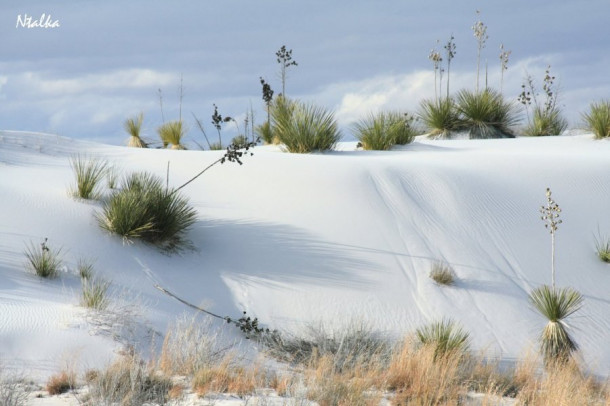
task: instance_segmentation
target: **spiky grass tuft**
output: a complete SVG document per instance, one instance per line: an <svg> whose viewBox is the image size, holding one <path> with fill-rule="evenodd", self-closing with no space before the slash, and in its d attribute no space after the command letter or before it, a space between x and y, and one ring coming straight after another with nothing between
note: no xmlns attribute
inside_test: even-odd
<svg viewBox="0 0 610 406"><path fill-rule="evenodd" d="M108 165L106 161L78 156L74 156L70 161L76 180L76 188L72 189L72 196L83 199L96 199L100 197L101 193L99 189L100 182L104 177L108 170Z"/></svg>
<svg viewBox="0 0 610 406"><path fill-rule="evenodd" d="M541 108L535 108L533 111L533 115L532 122L524 129L524 134L528 136L549 136L558 135L564 132L568 126L568 122L562 115L561 111L556 108L549 111Z"/></svg>
<svg viewBox="0 0 610 406"><path fill-rule="evenodd" d="M443 98L439 100L425 100L421 102L418 117L423 123L430 138L446 139L450 138L457 131L462 130L462 124L454 101L450 98Z"/></svg>
<svg viewBox="0 0 610 406"><path fill-rule="evenodd" d="M137 116L126 119L124 123L124 127L126 131L130 136L128 143L128 147L142 148L146 148L148 147L141 137L141 130L143 122L143 113L139 113Z"/></svg>
<svg viewBox="0 0 610 406"><path fill-rule="evenodd" d="M442 285L455 285L456 275L454 271L449 264L442 263L434 263L431 270L429 275L437 284Z"/></svg>
<svg viewBox="0 0 610 406"><path fill-rule="evenodd" d="M181 142L186 132L182 120L173 120L165 123L158 128L158 133L163 143L164 147L171 145L171 149L175 149L183 150L187 148L181 143Z"/></svg>
<svg viewBox="0 0 610 406"><path fill-rule="evenodd" d="M415 129L411 126L412 120L410 116L396 112L381 112L377 114L372 114L367 118L353 125L355 136L360 142L365 150L388 150L395 145L404 145L412 142L414 138L417 134Z"/></svg>
<svg viewBox="0 0 610 406"><path fill-rule="evenodd" d="M39 248L31 242L26 248L24 253L27 259L27 267L40 277L52 279L57 277L62 263L60 256L61 252L61 248L57 250L48 247L46 238Z"/></svg>
<svg viewBox="0 0 610 406"><path fill-rule="evenodd" d="M431 346L434 350L434 355L435 359L451 354L463 354L468 350L469 346L470 335L453 321L449 319L443 319L443 320L426 325L416 330L416 336L420 343L425 346Z"/></svg>
<svg viewBox="0 0 610 406"><path fill-rule="evenodd" d="M268 121L261 124L255 127L254 132L256 136L263 140L264 144L275 144L278 142L277 138L273 134L273 130Z"/></svg>
<svg viewBox="0 0 610 406"><path fill-rule="evenodd" d="M590 105L589 112L582 114L582 117L586 124L589 131L593 132L596 139L598 139L610 137L610 100L605 100L598 103L593 103Z"/></svg>
<svg viewBox="0 0 610 406"><path fill-rule="evenodd" d="M107 293L110 286L110 282L92 276L81 279L82 292L81 297L81 305L88 308L98 310L105 310L109 304L109 299Z"/></svg>
<svg viewBox="0 0 610 406"><path fill-rule="evenodd" d="M161 179L146 172L132 174L124 179L123 188L112 196L104 205L101 213L97 215L99 226L112 233L118 234L127 242L138 239L154 244L165 250L172 251L179 250L188 245L185 235L189 228L196 222L197 212L189 204L188 199L182 196L179 192L165 189Z"/></svg>
<svg viewBox="0 0 610 406"><path fill-rule="evenodd" d="M59 373L50 377L47 383L46 388L50 395L57 395L65 393L75 388L76 384L76 377L73 373L69 373L65 371Z"/></svg>
<svg viewBox="0 0 610 406"><path fill-rule="evenodd" d="M456 101L457 105L457 110L460 114L465 128L469 133L470 139L509 138L514 138L511 127L518 122L515 105L512 103L505 101L502 95L493 89L488 88L480 92L474 92L467 90L463 90L458 93Z"/></svg>
<svg viewBox="0 0 610 406"><path fill-rule="evenodd" d="M334 117L333 113L321 107L283 98L277 98L271 112L274 134L285 147L288 152L295 153L308 153L333 149L342 136Z"/></svg>
<svg viewBox="0 0 610 406"><path fill-rule="evenodd" d="M595 245L597 254L600 260L607 263L610 263L610 238L599 235L595 239Z"/></svg>
<svg viewBox="0 0 610 406"><path fill-rule="evenodd" d="M548 320L548 324L545 327L540 337L540 342L541 350L545 363L560 362L567 361L571 355L578 347L576 343L568 333L565 319L579 310L582 306L584 300L582 295L577 291L571 288L553 288L547 285L544 285L530 292L529 299L530 302L538 312Z"/></svg>

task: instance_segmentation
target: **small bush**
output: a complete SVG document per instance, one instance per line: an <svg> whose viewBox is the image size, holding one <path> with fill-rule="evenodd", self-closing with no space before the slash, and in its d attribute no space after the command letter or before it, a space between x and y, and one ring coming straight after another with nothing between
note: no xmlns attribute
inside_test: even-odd
<svg viewBox="0 0 610 406"><path fill-rule="evenodd" d="M97 215L99 226L110 232L122 236L126 242L130 242L134 239L141 239L169 251L178 250L188 244L185 235L188 230L196 221L197 213L189 204L187 199L177 192L170 190L166 190L161 179L146 172L133 174L125 178L123 188L112 196L103 206L102 213Z"/></svg>
<svg viewBox="0 0 610 406"><path fill-rule="evenodd" d="M155 404L167 404L168 392L173 385L170 379L156 374L141 360L134 356L127 356L118 360L105 369L94 374L90 373L88 400L87 405L109 405L119 404L123 406L140 406L149 402Z"/></svg>
<svg viewBox="0 0 610 406"><path fill-rule="evenodd" d="M460 114L465 128L469 133L470 139L507 138L513 138L511 127L518 122L516 114L515 105L505 101L502 95L498 92L492 89L487 88L481 92L472 92L468 90L463 90L458 93L456 101L457 103L457 110Z"/></svg>
<svg viewBox="0 0 610 406"><path fill-rule="evenodd" d="M27 267L40 277L53 279L57 277L62 263L60 256L61 252L61 248L57 250L54 250L48 247L47 242L47 237L40 245L40 248L36 247L32 242L27 246L24 253L27 259Z"/></svg>
<svg viewBox="0 0 610 406"><path fill-rule="evenodd" d="M529 299L530 302L538 312L548 320L548 323L544 329L540 337L541 352L547 365L556 362L566 362L578 347L568 332L565 319L579 310L582 306L584 300L581 294L571 288L554 288L544 285L530 292Z"/></svg>
<svg viewBox="0 0 610 406"><path fill-rule="evenodd" d="M309 153L315 151L324 151L333 149L342 136L339 130L333 114L324 108L278 97L271 112L274 134L290 153Z"/></svg>
<svg viewBox="0 0 610 406"><path fill-rule="evenodd" d="M82 293L81 298L81 305L85 307L97 310L103 310L107 308L109 301L107 294L110 283L106 281L93 277L81 278Z"/></svg>
<svg viewBox="0 0 610 406"><path fill-rule="evenodd" d="M528 136L548 136L561 134L568 126L567 120L563 117L558 109L547 110L540 108L534 108L533 113L532 122L524 129L524 134Z"/></svg>
<svg viewBox="0 0 610 406"><path fill-rule="evenodd" d="M429 346L434 349L434 356L435 360L448 354L463 354L468 350L469 344L469 334L449 319L444 319L440 321L432 323L417 329L416 335L420 343L425 346Z"/></svg>
<svg viewBox="0 0 610 406"><path fill-rule="evenodd" d="M163 143L164 147L166 147L171 144L173 149L177 149L182 150L186 149L184 145L180 143L186 132L182 120L173 120L165 123L158 128L158 133Z"/></svg>
<svg viewBox="0 0 610 406"><path fill-rule="evenodd" d="M592 103L590 106L589 112L583 113L582 117L586 124L589 131L593 132L596 139L598 139L610 137L610 100L605 100L598 103Z"/></svg>
<svg viewBox="0 0 610 406"><path fill-rule="evenodd" d="M453 133L462 129L462 124L453 99L449 98L442 98L439 100L425 100L421 102L418 116L423 123L430 137L433 138L447 139L452 137Z"/></svg>
<svg viewBox="0 0 610 406"><path fill-rule="evenodd" d="M595 238L595 245L597 254L600 260L607 263L610 263L610 238L599 235L599 236Z"/></svg>
<svg viewBox="0 0 610 406"><path fill-rule="evenodd" d="M94 159L89 159L79 156L78 156L71 159L71 165L75 175L76 181L76 188L72 190L72 195L79 198L86 199L96 199L100 197L99 184L106 174L108 167L107 162Z"/></svg>
<svg viewBox="0 0 610 406"><path fill-rule="evenodd" d="M368 118L359 122L354 125L355 136L365 150L388 150L395 145L404 145L412 142L416 135L416 131L412 126L413 118L407 114L401 114L397 112L382 112L375 115L371 114Z"/></svg>
<svg viewBox="0 0 610 406"><path fill-rule="evenodd" d="M54 375L50 377L47 383L46 388L50 395L56 395L60 394L65 393L75 388L76 380L74 374L68 373L63 371L58 374Z"/></svg>
<svg viewBox="0 0 610 406"><path fill-rule="evenodd" d="M138 116L126 119L124 123L124 127L127 132L130 136L128 143L128 147L143 148L147 148L147 144L142 140L141 135L141 129L143 122L143 113L139 113Z"/></svg>
<svg viewBox="0 0 610 406"><path fill-rule="evenodd" d="M453 269L447 264L439 263L434 263L429 275L437 284L442 285L454 285L455 283L456 275Z"/></svg>
<svg viewBox="0 0 610 406"><path fill-rule="evenodd" d="M77 264L77 268L79 276L82 279L87 278L91 278L93 275L94 266L92 261L91 260L83 259L82 258L78 260Z"/></svg>
<svg viewBox="0 0 610 406"><path fill-rule="evenodd" d="M30 387L26 383L24 379L18 376L5 374L0 364L0 405L5 406L24 406L27 404L29 395L31 391Z"/></svg>

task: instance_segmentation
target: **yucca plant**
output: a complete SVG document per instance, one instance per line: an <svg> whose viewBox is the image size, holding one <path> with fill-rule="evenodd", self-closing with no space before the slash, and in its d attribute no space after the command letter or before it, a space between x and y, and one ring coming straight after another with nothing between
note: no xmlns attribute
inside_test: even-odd
<svg viewBox="0 0 610 406"><path fill-rule="evenodd" d="M124 127L127 132L130 136L128 143L128 147L143 148L147 148L147 145L141 137L141 130L143 122L143 113L139 113L137 116L126 119L124 123Z"/></svg>
<svg viewBox="0 0 610 406"><path fill-rule="evenodd" d="M434 360L449 354L459 354L464 353L468 350L469 346L470 335L453 321L449 319L442 319L441 321L435 322L416 329L416 336L420 344L426 346L430 346L434 348Z"/></svg>
<svg viewBox="0 0 610 406"><path fill-rule="evenodd" d="M443 139L451 138L453 133L460 130L462 125L460 118L453 99L449 98L443 98L437 101L433 100L425 100L421 102L418 116L426 129L429 137Z"/></svg>
<svg viewBox="0 0 610 406"><path fill-rule="evenodd" d="M404 145L412 142L416 134L416 130L411 125L413 120L411 116L395 112L381 112L377 114L372 114L367 118L353 125L355 136L365 150L388 150L395 145Z"/></svg>
<svg viewBox="0 0 610 406"><path fill-rule="evenodd" d="M186 133L182 120L173 120L165 123L158 128L158 133L165 147L171 144L171 148L175 149L183 150L187 148L180 142Z"/></svg>
<svg viewBox="0 0 610 406"><path fill-rule="evenodd" d="M540 337L540 344L545 363L560 362L567 361L571 355L578 347L576 343L567 331L568 326L564 320L579 310L582 306L584 300L581 294L577 291L571 288L554 288L548 285L544 285L530 292L529 299L530 302L538 312L548 320L548 324L545 327Z"/></svg>
<svg viewBox="0 0 610 406"><path fill-rule="evenodd" d="M101 193L99 189L100 181L105 177L108 170L108 165L106 161L78 156L74 156L70 161L74 174L76 182L76 187L72 189L71 194L75 197L83 199L96 199L100 197Z"/></svg>
<svg viewBox="0 0 610 406"><path fill-rule="evenodd" d="M101 213L97 215L98 223L103 229L121 236L126 242L130 242L134 239L141 239L170 251L178 250L189 244L185 239L186 231L196 222L197 212L189 204L187 199L175 191L166 189L161 179L146 172L128 175L123 182L123 188L112 196L104 205Z"/></svg>
<svg viewBox="0 0 610 406"><path fill-rule="evenodd" d="M273 136L272 128L269 122L265 122L255 127L254 132L257 137L263 140L264 144L275 144L280 141Z"/></svg>
<svg viewBox="0 0 610 406"><path fill-rule="evenodd" d="M457 110L461 116L465 128L469 133L470 139L507 138L514 138L511 127L518 122L515 105L504 100L503 96L498 92L489 88L479 92L472 92L468 90L463 90L458 93L456 98Z"/></svg>
<svg viewBox="0 0 610 406"><path fill-rule="evenodd" d="M531 123L524 129L524 134L528 136L541 136L560 135L568 126L568 122L562 115L560 110L556 109L548 111L541 108L534 108Z"/></svg>
<svg viewBox="0 0 610 406"><path fill-rule="evenodd" d="M272 111L272 115L274 134L290 153L309 153L315 151L331 150L342 137L334 118L334 114L324 108L287 99L283 97L278 97Z"/></svg>
<svg viewBox="0 0 610 406"><path fill-rule="evenodd" d="M37 247L32 243L27 246L24 253L27 259L27 267L40 277L52 279L57 277L62 263L60 255L61 253L61 248L57 250L51 249L47 244L48 239L46 237L39 247Z"/></svg>
<svg viewBox="0 0 610 406"><path fill-rule="evenodd" d="M610 100L605 100L598 103L592 103L590 106L589 112L581 114L587 126L587 129L593 133L596 139L598 139L610 137Z"/></svg>

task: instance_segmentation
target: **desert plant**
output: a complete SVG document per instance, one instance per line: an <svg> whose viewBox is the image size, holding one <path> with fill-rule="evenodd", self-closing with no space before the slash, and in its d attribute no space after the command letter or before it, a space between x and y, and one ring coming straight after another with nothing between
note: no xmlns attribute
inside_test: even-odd
<svg viewBox="0 0 610 406"><path fill-rule="evenodd" d="M309 153L315 151L324 151L332 149L342 137L333 113L324 108L278 97L276 104L272 111L274 134L290 153Z"/></svg>
<svg viewBox="0 0 610 406"><path fill-rule="evenodd" d="M7 406L26 406L31 391L30 387L22 377L4 372L2 367L0 364L0 405Z"/></svg>
<svg viewBox="0 0 610 406"><path fill-rule="evenodd" d="M93 261L92 261L88 259L80 258L77 262L77 268L78 274L81 279L85 278L89 278L93 276L94 266Z"/></svg>
<svg viewBox="0 0 610 406"><path fill-rule="evenodd" d="M75 197L83 199L97 199L100 195L99 184L106 174L108 169L108 165L106 161L88 158L81 156L76 156L71 158L70 162L76 179L76 188L73 188L71 193Z"/></svg>
<svg viewBox="0 0 610 406"><path fill-rule="evenodd" d="M82 292L81 297L81 305L88 308L98 310L103 310L107 308L109 301L107 294L110 283L101 279L91 276L90 277L82 278L81 281Z"/></svg>
<svg viewBox="0 0 610 406"><path fill-rule="evenodd" d="M137 116L128 118L124 123L124 127L126 131L130 136L128 143L128 147L143 148L147 148L147 144L141 137L141 130L143 122L143 113L139 113Z"/></svg>
<svg viewBox="0 0 610 406"><path fill-rule="evenodd" d="M476 9L477 20L471 28L474 36L477 40L477 64L476 89L476 93L479 93L479 83L480 61L481 51L485 46L485 44L488 38L487 31L487 27L480 19L480 11Z"/></svg>
<svg viewBox="0 0 610 406"><path fill-rule="evenodd" d="M413 118L407 114L401 114L398 112L381 112L376 114L372 114L366 119L361 120L353 126L356 137L365 150L388 150L393 146L397 144L403 145L411 142L417 133L411 125Z"/></svg>
<svg viewBox="0 0 610 406"><path fill-rule="evenodd" d="M468 90L462 90L457 95L457 110L461 115L464 126L468 131L471 139L504 138L510 138L514 137L510 127L518 122L514 104L506 101L499 92L489 88L487 88L481 92L472 92Z"/></svg>
<svg viewBox="0 0 610 406"><path fill-rule="evenodd" d="M48 239L46 237L38 249L31 241L26 248L24 253L27 259L26 266L40 277L47 278L54 278L58 276L58 273L62 263L60 256L61 252L61 248L57 250L51 249L47 244Z"/></svg>
<svg viewBox="0 0 610 406"><path fill-rule="evenodd" d="M555 234L559 225L563 222L560 218L561 209L552 197L552 193L550 188L546 188L546 195L547 201L546 205L541 206L539 210L541 214L541 218L545 223L545 227L549 230L551 237L551 274L552 288L555 289Z"/></svg>
<svg viewBox="0 0 610 406"><path fill-rule="evenodd" d="M600 260L607 263L610 263L610 238L601 235L598 230L598 234L595 238L595 244L596 252Z"/></svg>
<svg viewBox="0 0 610 406"><path fill-rule="evenodd" d="M425 346L431 346L434 350L434 358L437 359L448 354L463 354L468 350L469 344L469 334L450 319L443 319L443 320L426 325L416 329L416 336L420 343Z"/></svg>
<svg viewBox="0 0 610 406"><path fill-rule="evenodd" d="M273 97L274 92L269 84L260 76L260 81L262 88L262 97L266 107L267 117L267 125L269 125L271 120L271 108Z"/></svg>
<svg viewBox="0 0 610 406"><path fill-rule="evenodd" d="M183 150L187 148L180 142L186 133L182 120L173 120L175 121L170 121L163 124L157 129L159 135L163 143L164 147L166 147L171 144L173 149Z"/></svg>
<svg viewBox="0 0 610 406"><path fill-rule="evenodd" d="M50 395L56 395L68 392L70 390L74 389L76 385L76 378L74 374L63 371L59 373L50 377L47 383L46 388Z"/></svg>
<svg viewBox="0 0 610 406"><path fill-rule="evenodd" d="M504 45L505 44L501 44L499 58L501 62L501 69L500 90L501 95L503 91L504 72L508 69L508 64L510 56L512 52L513 51L507 50L505 50Z"/></svg>
<svg viewBox="0 0 610 406"><path fill-rule="evenodd" d="M456 45L454 41L454 37L452 34L450 38L444 47L446 53L447 65L447 89L446 98L449 98L450 80L450 68L452 59L454 59L456 52Z"/></svg>
<svg viewBox="0 0 610 406"><path fill-rule="evenodd" d="M518 98L519 103L524 104L528 120L528 124L524 130L524 134L530 136L538 136L559 135L567 128L568 124L557 104L559 91L555 89L554 81L555 77L550 74L550 64L545 71L545 76L543 80L543 91L545 96L544 103L539 102L537 91L534 84L533 78L529 75L526 78L526 83L522 84L522 91ZM529 108L533 103L533 112L531 118L529 114Z"/></svg>
<svg viewBox="0 0 610 406"><path fill-rule="evenodd" d="M582 306L584 300L581 294L577 291L571 288L562 288L558 289L544 285L530 292L529 299L530 302L538 312L548 320L548 324L545 327L540 337L541 351L546 363L567 361L571 355L578 347L567 331L567 326L565 319L579 310Z"/></svg>
<svg viewBox="0 0 610 406"><path fill-rule="evenodd" d="M455 284L456 275L454 271L449 264L442 263L434 263L431 270L429 274L430 278L434 280L437 284L442 285L451 285Z"/></svg>
<svg viewBox="0 0 610 406"><path fill-rule="evenodd" d="M593 103L590 105L589 112L582 114L582 117L586 124L589 131L593 132L596 139L598 139L610 137L610 100L605 100L598 103Z"/></svg>
<svg viewBox="0 0 610 406"><path fill-rule="evenodd" d="M461 129L461 121L453 99L449 98L446 98L435 101L431 100L423 100L420 105L420 109L418 113L418 117L423 123L428 133L431 138L450 138L452 133Z"/></svg>
<svg viewBox="0 0 610 406"><path fill-rule="evenodd" d="M285 98L286 95L285 90L285 84L287 76L287 69L292 66L298 66L298 63L292 59L292 49L287 50L285 45L282 45L280 49L276 53L277 63L280 64L280 70L279 74L282 84L282 94Z"/></svg>
<svg viewBox="0 0 610 406"><path fill-rule="evenodd" d="M116 189L118 185L117 185L120 173L120 170L115 166L108 166L106 173L106 179L108 188L112 190L112 189Z"/></svg>
<svg viewBox="0 0 610 406"><path fill-rule="evenodd" d="M152 369L146 366L144 362L135 356L131 355L121 358L103 370L95 373L90 373L89 390L84 403L86 405L101 405L108 406L120 404L122 406L139 406L145 404L167 404L168 394L169 389L173 386L171 380L155 373Z"/></svg>
<svg viewBox="0 0 610 406"><path fill-rule="evenodd" d="M439 51L434 47L430 52L428 58L433 64L434 74L434 97L435 101L438 101L440 92L440 88L442 84L442 75L444 71L442 67L442 57ZM438 86L437 83L437 76L438 78ZM437 44L439 42L437 39Z"/></svg>
<svg viewBox="0 0 610 406"><path fill-rule="evenodd" d="M272 128L269 122L265 122L255 127L254 132L256 136L263 140L264 144L274 144L277 139L273 135Z"/></svg>
<svg viewBox="0 0 610 406"><path fill-rule="evenodd" d="M188 199L179 194L176 190L169 190L165 188L161 179L147 172L131 174L125 178L123 188L111 196L109 200L105 202L101 213L97 215L98 223L103 229L121 236L127 242L138 239L157 245L166 250L178 250L188 244L184 237L187 231L196 222L197 212L188 204Z"/></svg>

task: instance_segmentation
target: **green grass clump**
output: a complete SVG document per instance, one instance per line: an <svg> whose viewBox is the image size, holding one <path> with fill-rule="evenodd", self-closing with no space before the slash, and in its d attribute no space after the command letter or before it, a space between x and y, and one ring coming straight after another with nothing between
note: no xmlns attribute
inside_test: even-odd
<svg viewBox="0 0 610 406"><path fill-rule="evenodd" d="M457 110L461 116L464 127L468 132L471 139L508 138L513 138L514 136L511 129L518 121L514 104L506 101L500 93L492 89L488 88L480 92L474 92L467 90L463 90L458 93L456 98Z"/></svg>
<svg viewBox="0 0 610 406"><path fill-rule="evenodd" d="M128 147L142 148L146 148L148 147L141 137L141 129L143 122L143 112L137 115L139 116L128 118L124 123L124 127L127 132L130 136L128 143Z"/></svg>
<svg viewBox="0 0 610 406"><path fill-rule="evenodd" d="M600 236L595 238L595 242L596 250L599 259L606 263L610 263L610 238L604 237Z"/></svg>
<svg viewBox="0 0 610 406"><path fill-rule="evenodd" d="M108 307L109 301L107 294L110 283L101 279L91 276L89 277L81 278L82 293L81 296L81 305L88 308L98 310L103 310Z"/></svg>
<svg viewBox="0 0 610 406"><path fill-rule="evenodd" d="M533 113L532 122L524 129L524 134L528 136L549 136L561 134L568 126L567 120L562 116L561 111L556 108L549 111L541 108L534 108Z"/></svg>
<svg viewBox="0 0 610 406"><path fill-rule="evenodd" d="M189 204L188 200L179 193L165 188L161 179L149 173L144 172L131 174L124 179L123 188L115 193L104 205L102 211L98 216L98 223L103 229L121 236L128 242L138 239L154 244L166 250L172 251L188 245L185 235L187 231L196 221L197 213Z"/></svg>
<svg viewBox="0 0 610 406"><path fill-rule="evenodd" d="M540 337L540 344L545 363L564 362L568 360L573 352L577 350L577 345L567 331L567 326L565 319L579 310L582 306L584 300L581 294L577 291L571 288L553 288L547 285L544 285L530 292L529 299L530 302L538 312L548 320L548 324L545 327Z"/></svg>
<svg viewBox="0 0 610 406"><path fill-rule="evenodd" d="M435 322L419 328L416 331L416 336L421 345L426 346L431 346L434 350L434 359L451 354L459 354L464 353L468 350L470 337L469 333L465 331L454 322L448 319L444 319L438 322Z"/></svg>
<svg viewBox="0 0 610 406"><path fill-rule="evenodd" d="M453 133L460 130L462 125L459 114L456 108L455 103L452 98L443 98L439 100L425 100L421 102L418 117L423 123L430 137L444 139L451 138Z"/></svg>
<svg viewBox="0 0 610 406"><path fill-rule="evenodd" d="M76 156L71 159L71 164L76 180L76 187L72 191L72 196L84 199L96 199L100 197L101 193L99 189L100 182L106 174L108 169L108 162L95 159L91 159L80 156Z"/></svg>
<svg viewBox="0 0 610 406"><path fill-rule="evenodd" d="M416 130L411 126L412 120L410 116L396 112L382 112L377 114L372 114L366 119L360 121L353 126L356 137L365 150L388 150L395 145L404 145L412 142L416 135Z"/></svg>
<svg viewBox="0 0 610 406"><path fill-rule="evenodd" d="M47 242L47 238L38 247L31 242L26 248L24 252L27 259L27 267L40 277L52 279L57 277L60 268L62 264L62 261L60 257L61 249L55 250L48 247Z"/></svg>
<svg viewBox="0 0 610 406"><path fill-rule="evenodd" d="M183 150L187 148L180 142L186 133L182 120L173 120L175 121L170 121L160 126L157 131L162 141L164 148L171 144L171 149L176 149Z"/></svg>
<svg viewBox="0 0 610 406"><path fill-rule="evenodd" d="M589 112L581 114L587 126L587 129L594 134L596 139L598 139L610 137L610 100L605 100L598 103L592 103L590 106Z"/></svg>
<svg viewBox="0 0 610 406"><path fill-rule="evenodd" d="M273 122L273 133L285 147L288 152L295 153L309 153L315 151L324 151L333 149L342 136L335 121L333 113L321 107L289 100L282 97L277 99L272 109L271 114Z"/></svg>
<svg viewBox="0 0 610 406"><path fill-rule="evenodd" d="M442 285L454 285L456 277L454 270L447 264L439 263L434 263L429 275L437 284Z"/></svg>
<svg viewBox="0 0 610 406"><path fill-rule="evenodd" d="M270 122L263 122L265 123L259 125L255 127L254 132L256 136L263 140L264 144L275 144L276 139L273 135L272 128L269 123Z"/></svg>

